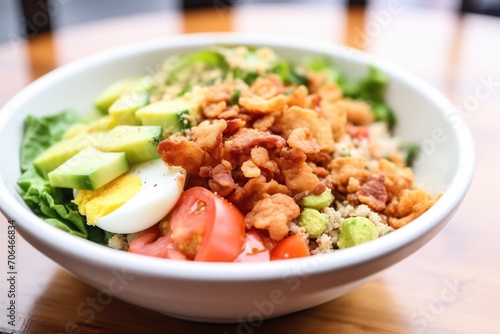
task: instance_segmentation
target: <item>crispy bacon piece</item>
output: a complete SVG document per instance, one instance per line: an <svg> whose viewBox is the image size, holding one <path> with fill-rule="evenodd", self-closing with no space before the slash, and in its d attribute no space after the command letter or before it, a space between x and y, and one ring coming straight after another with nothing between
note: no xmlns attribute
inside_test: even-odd
<svg viewBox="0 0 500 334"><path fill-rule="evenodd" d="M340 141L344 136L346 132L347 118L347 109L343 107L341 102L337 101L333 102L328 100L322 100L320 103L321 111L321 115L329 122L332 132L335 141Z"/></svg>
<svg viewBox="0 0 500 334"><path fill-rule="evenodd" d="M292 197L282 194L276 194L272 195L266 195L254 205L253 209L245 216L245 223L248 229L253 226L260 229L267 229L272 240L278 241L282 239L288 234L289 230L288 223L300 214L300 208Z"/></svg>
<svg viewBox="0 0 500 334"><path fill-rule="evenodd" d="M225 164L221 163L216 166L210 170L209 174L210 180L209 178L208 184L211 190L216 193L223 197L225 197L231 193L237 186L232 177L231 170L227 168Z"/></svg>
<svg viewBox="0 0 500 334"><path fill-rule="evenodd" d="M385 177L382 175L371 175L366 181L360 188L356 193L356 195L361 203L367 204L372 209L380 212L386 208L387 192L384 183Z"/></svg>
<svg viewBox="0 0 500 334"><path fill-rule="evenodd" d="M284 89L283 84L279 76L275 74L269 74L266 78L261 77L257 78L253 83L251 87L251 91L255 94L266 99L270 99L275 96L282 93Z"/></svg>
<svg viewBox="0 0 500 334"><path fill-rule="evenodd" d="M434 197L433 197L425 191L421 189L410 190L410 189L403 190L400 198L394 198L386 208L385 213L388 217L388 221L391 226L396 229L402 227L418 217L430 208L441 196L441 193Z"/></svg>
<svg viewBox="0 0 500 334"><path fill-rule="evenodd" d="M238 154L248 155L252 148L260 146L269 149L280 149L286 146L286 141L283 137L249 128L241 128L232 136L227 139L224 143L224 148L231 153Z"/></svg>
<svg viewBox="0 0 500 334"><path fill-rule="evenodd" d="M216 150L222 143L223 139L223 131L227 128L227 124L225 120L215 120L211 121L206 120L191 129L191 133L194 138L194 142L203 150L207 152L212 152Z"/></svg>
<svg viewBox="0 0 500 334"><path fill-rule="evenodd" d="M346 192L346 188L349 183L349 180L351 177L356 179L363 183L370 174L370 172L366 168L366 159L361 157L340 157L333 160L330 165L332 180L333 184L341 190L339 191Z"/></svg>
<svg viewBox="0 0 500 334"><path fill-rule="evenodd" d="M260 114L264 114L271 113L284 108L287 102L286 96L282 94L275 96L269 99L266 99L258 95L254 94L248 94L243 96L239 98L239 103L241 107L250 112Z"/></svg>
<svg viewBox="0 0 500 334"><path fill-rule="evenodd" d="M227 127L226 128L223 133L224 136L231 136L236 133L239 129L244 127L246 124L247 123L243 120L239 119L233 119L229 120L226 120Z"/></svg>
<svg viewBox="0 0 500 334"><path fill-rule="evenodd" d="M160 142L158 146L158 151L162 156L163 161L167 164L173 166L180 166L187 170L188 173L198 175L202 166L210 165L211 160L210 156L195 143L185 139L174 138L176 139L167 139Z"/></svg>
<svg viewBox="0 0 500 334"><path fill-rule="evenodd" d="M290 190L284 185L280 184L275 180L266 181L266 177L261 175L257 177L249 179L243 187L238 187L228 196L228 200L232 203L245 214L249 212L259 200L261 200L266 194L270 195L280 193L290 195Z"/></svg>
<svg viewBox="0 0 500 334"><path fill-rule="evenodd" d="M307 127L317 142L321 150L328 152L334 151L334 141L330 125L325 122L321 122L316 111L295 106L292 106L284 111L282 115L277 120L274 125L284 138L288 138L294 129Z"/></svg>
<svg viewBox="0 0 500 334"><path fill-rule="evenodd" d="M287 140L287 142L290 147L298 149L307 154L315 154L320 152L320 148L317 142L313 137L309 129L307 128L295 128L290 134Z"/></svg>
<svg viewBox="0 0 500 334"><path fill-rule="evenodd" d="M306 155L301 151L292 147L291 149L285 149L281 151L281 157L278 161L278 165L284 177L286 186L295 194L300 193L310 194L314 192L314 190L320 181L316 175L314 174L312 169L306 162Z"/></svg>
<svg viewBox="0 0 500 334"><path fill-rule="evenodd" d="M202 111L205 117L210 118L216 118L226 109L227 105L225 101L219 101L221 102L214 103L210 103L202 107Z"/></svg>
<svg viewBox="0 0 500 334"><path fill-rule="evenodd" d="M292 93L287 96L287 105L289 106L293 106L293 105L305 108L307 104L307 100L308 92L307 88L305 86L301 85L296 88Z"/></svg>
<svg viewBox="0 0 500 334"><path fill-rule="evenodd" d="M411 168L407 167L400 167L393 163L385 159L380 159L378 162L378 167L374 171L375 173L384 175L385 179L384 183L387 190L388 196L388 200L391 201L393 197L400 197L401 192L405 189L412 189L413 187L414 177Z"/></svg>

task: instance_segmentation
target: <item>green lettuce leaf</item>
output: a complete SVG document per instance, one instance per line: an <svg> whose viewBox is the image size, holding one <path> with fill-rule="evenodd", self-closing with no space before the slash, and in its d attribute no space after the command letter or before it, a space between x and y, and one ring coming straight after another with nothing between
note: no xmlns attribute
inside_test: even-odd
<svg viewBox="0 0 500 334"><path fill-rule="evenodd" d="M368 75L362 78L358 81L354 83L348 83L343 80L340 81L340 85L343 91L345 96L355 99L363 100L371 105L375 120L386 122L391 130L396 124L396 118L393 112L385 102L385 92L388 80L384 73L372 66L370 66Z"/></svg>
<svg viewBox="0 0 500 334"><path fill-rule="evenodd" d="M73 195L71 189L53 188L48 181L38 174L33 165L34 159L48 147L61 139L66 129L79 121L79 116L73 111L67 110L57 114L39 118L30 115L25 119L23 140L21 144L21 164L22 176L16 181L23 192L22 197L35 214L48 223L73 235L101 243L104 243L104 232L97 228L88 226L84 217L80 214L76 205L71 202Z"/></svg>

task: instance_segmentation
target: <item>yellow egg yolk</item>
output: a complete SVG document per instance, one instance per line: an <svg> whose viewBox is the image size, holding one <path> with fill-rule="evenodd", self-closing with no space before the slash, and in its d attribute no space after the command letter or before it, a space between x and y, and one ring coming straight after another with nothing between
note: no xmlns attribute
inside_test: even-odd
<svg viewBox="0 0 500 334"><path fill-rule="evenodd" d="M107 215L117 209L131 199L134 195L140 191L142 182L140 176L129 174L124 174L98 189L96 190L79 190L75 199L73 202L78 205L80 214L85 215L87 219L87 224L94 225L101 218Z"/></svg>

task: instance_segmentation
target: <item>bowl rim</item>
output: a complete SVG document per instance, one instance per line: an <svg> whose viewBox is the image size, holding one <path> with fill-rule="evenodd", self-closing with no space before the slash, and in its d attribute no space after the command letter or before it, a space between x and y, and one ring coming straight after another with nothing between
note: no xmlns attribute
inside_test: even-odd
<svg viewBox="0 0 500 334"><path fill-rule="evenodd" d="M44 222L19 202L17 198L9 191L4 176L0 175L0 208L9 219L14 219L22 234L26 234L50 246L57 251L103 267L124 269L141 275L158 276L167 278L200 281L254 281L274 279L281 279L292 271L318 274L347 269L390 254L410 243L418 240L435 228L439 228L441 224L459 206L472 182L475 160L474 147L471 134L464 120L457 114L459 120L459 127L451 127L459 148L459 158L457 170L448 188L434 206L412 223L383 237L361 245L328 254L321 254L309 257L264 263L216 263L190 262L159 259L116 250L71 235ZM8 126L9 120L15 116L16 106L35 95L45 86L87 68L119 58L135 56L162 49L174 49L182 47L204 47L216 44L234 45L239 44L289 48L339 57L349 55L356 62L374 65L391 77L410 85L428 98L442 110L449 110L453 105L438 91L420 78L399 67L377 57L342 45L287 36L238 33L203 33L171 36L137 42L109 49L66 64L50 72L29 84L8 101L0 111L0 130ZM51 236L43 240L37 235Z"/></svg>

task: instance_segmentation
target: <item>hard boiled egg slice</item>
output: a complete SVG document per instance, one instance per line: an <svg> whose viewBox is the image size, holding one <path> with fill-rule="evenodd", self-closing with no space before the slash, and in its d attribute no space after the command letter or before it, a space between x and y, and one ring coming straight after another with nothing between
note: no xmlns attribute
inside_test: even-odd
<svg viewBox="0 0 500 334"><path fill-rule="evenodd" d="M128 172L101 188L95 191L79 190L76 194L75 202L79 207L80 213L87 215L87 224L94 225L108 232L125 234L139 232L152 226L161 220L174 206L182 193L186 177L186 171L181 167L167 167L160 158L133 166Z"/></svg>

